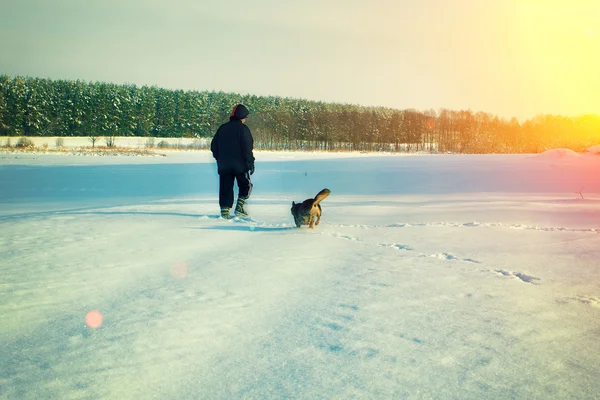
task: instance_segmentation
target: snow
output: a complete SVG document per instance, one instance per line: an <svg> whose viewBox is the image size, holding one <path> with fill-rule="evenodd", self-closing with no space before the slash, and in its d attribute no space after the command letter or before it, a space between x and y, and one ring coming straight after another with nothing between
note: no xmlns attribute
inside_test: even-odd
<svg viewBox="0 0 600 400"><path fill-rule="evenodd" d="M587 150L588 153L596 154L600 154L600 145L596 145L594 146L590 146Z"/></svg>
<svg viewBox="0 0 600 400"><path fill-rule="evenodd" d="M257 164L249 210L256 222L218 219L216 167L208 152L169 152L166 157L92 157L49 154L0 154L0 267L3 275L0 284L0 399L135 399L158 398L199 399L332 398L415 399L595 399L600 391L600 264L600 157L547 158L528 155L393 155L256 152ZM323 217L316 229L294 228L290 203L311 197L326 186L332 193L323 203Z"/></svg>
<svg viewBox="0 0 600 400"><path fill-rule="evenodd" d="M172 147L181 147L185 148L190 147L209 146L211 139L207 138L198 139L188 138L158 138L136 137L126 137L118 136L113 138L115 145L119 147L136 148L146 148L152 146L156 146L161 142L165 143ZM90 137L58 137L53 136L49 137L27 137L36 147L51 149L63 148L64 149L70 149L84 147L92 147L92 142ZM0 144L14 146L19 142L20 138L18 137L0 136ZM94 146L99 147L106 146L106 137L97 137Z"/></svg>
<svg viewBox="0 0 600 400"><path fill-rule="evenodd" d="M559 159L573 157L579 157L580 155L574 151L570 149L560 148L555 149L551 149L543 152L536 156L540 158L551 159Z"/></svg>

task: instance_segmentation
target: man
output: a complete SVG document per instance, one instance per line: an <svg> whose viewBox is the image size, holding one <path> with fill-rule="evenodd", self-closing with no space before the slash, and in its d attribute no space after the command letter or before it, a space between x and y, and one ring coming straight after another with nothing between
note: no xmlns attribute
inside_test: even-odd
<svg viewBox="0 0 600 400"><path fill-rule="evenodd" d="M235 210L235 216L242 217L249 217L244 206L250 195L253 186L250 180L250 175L254 173L253 138L249 128L245 124L249 111L243 104L236 104L233 109L230 116L230 121L220 126L211 142L211 150L217 162L218 172L220 178L219 203L221 211L221 218L230 219L230 210L233 205L234 195L233 189L235 180L239 189L237 202Z"/></svg>

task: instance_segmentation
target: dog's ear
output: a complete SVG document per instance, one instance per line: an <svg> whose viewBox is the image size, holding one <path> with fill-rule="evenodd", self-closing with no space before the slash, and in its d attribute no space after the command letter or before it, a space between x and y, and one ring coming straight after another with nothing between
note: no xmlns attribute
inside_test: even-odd
<svg viewBox="0 0 600 400"><path fill-rule="evenodd" d="M295 201L293 201L292 206L295 206L296 205Z"/></svg>

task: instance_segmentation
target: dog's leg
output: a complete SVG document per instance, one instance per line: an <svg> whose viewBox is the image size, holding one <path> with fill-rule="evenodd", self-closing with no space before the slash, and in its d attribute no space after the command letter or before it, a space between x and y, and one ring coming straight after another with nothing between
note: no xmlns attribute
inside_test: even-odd
<svg viewBox="0 0 600 400"><path fill-rule="evenodd" d="M311 214L309 221L309 228L312 228L310 229L314 228L314 219L312 215Z"/></svg>
<svg viewBox="0 0 600 400"><path fill-rule="evenodd" d="M316 224L317 226L320 222L321 217L322 209L320 205L321 204L317 204L317 209L315 214L317 218Z"/></svg>

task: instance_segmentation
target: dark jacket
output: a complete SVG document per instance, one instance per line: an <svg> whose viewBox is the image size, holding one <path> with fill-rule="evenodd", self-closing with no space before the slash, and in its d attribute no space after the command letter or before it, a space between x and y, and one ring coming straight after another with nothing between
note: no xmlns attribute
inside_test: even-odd
<svg viewBox="0 0 600 400"><path fill-rule="evenodd" d="M220 126L212 140L211 145L211 150L215 159L217 160L218 170L218 174L237 174L249 171L254 164L253 147L253 138L249 128L237 118L232 116L228 122Z"/></svg>

